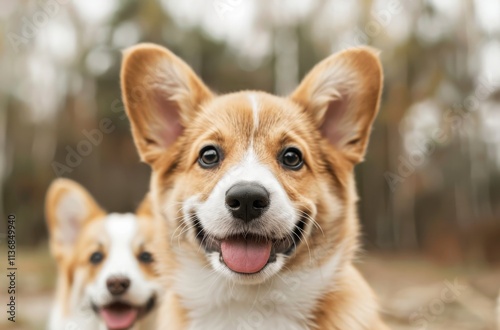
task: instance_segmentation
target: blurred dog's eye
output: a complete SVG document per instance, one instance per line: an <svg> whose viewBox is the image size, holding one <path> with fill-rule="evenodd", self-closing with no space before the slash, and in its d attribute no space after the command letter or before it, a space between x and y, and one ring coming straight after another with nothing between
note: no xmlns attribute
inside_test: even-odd
<svg viewBox="0 0 500 330"><path fill-rule="evenodd" d="M152 254L146 251L142 252L141 252L138 257L139 261L143 262L144 263L151 263L153 260Z"/></svg>
<svg viewBox="0 0 500 330"><path fill-rule="evenodd" d="M103 253L99 252L94 252L90 257L90 262L95 265L99 264L104 258L104 257Z"/></svg>
<svg viewBox="0 0 500 330"><path fill-rule="evenodd" d="M198 162L202 168L210 168L214 167L219 164L220 160L220 157L218 149L214 146L206 146L201 150L199 155Z"/></svg>
<svg viewBox="0 0 500 330"><path fill-rule="evenodd" d="M291 147L287 148L282 152L279 160L283 166L289 169L296 170L300 169L303 165L303 161L302 154L297 148Z"/></svg>

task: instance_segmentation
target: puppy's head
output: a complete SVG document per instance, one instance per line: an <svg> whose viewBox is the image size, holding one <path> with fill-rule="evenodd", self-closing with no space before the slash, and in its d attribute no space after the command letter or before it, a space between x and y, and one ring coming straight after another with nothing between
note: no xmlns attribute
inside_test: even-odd
<svg viewBox="0 0 500 330"><path fill-rule="evenodd" d="M151 243L154 237L155 227L153 220L143 212L137 215L131 214L106 214L83 187L73 181L65 179L56 179L49 188L46 201L46 215L50 236L50 248L58 264L61 290L59 301L66 309L65 314L69 314L69 309L73 309L73 313L78 313L74 308L90 308L102 319L109 329L128 329L139 319L151 311L159 292L152 253L154 249Z"/></svg>
<svg viewBox="0 0 500 330"><path fill-rule="evenodd" d="M353 204L356 198L353 180L353 166L363 158L368 141L370 129L378 109L382 80L381 66L375 52L366 48L352 49L333 55L316 66L289 97L283 98L260 92L247 91L215 97L186 64L166 49L148 44L134 47L126 51L122 71L122 89L127 111L132 123L132 132L141 157L153 167L152 189L156 209L170 222L175 241L183 242L182 252L191 251L229 279L244 283L261 283L284 269L288 270L309 263L322 264L337 251L346 258L350 257L356 243L357 226Z"/></svg>

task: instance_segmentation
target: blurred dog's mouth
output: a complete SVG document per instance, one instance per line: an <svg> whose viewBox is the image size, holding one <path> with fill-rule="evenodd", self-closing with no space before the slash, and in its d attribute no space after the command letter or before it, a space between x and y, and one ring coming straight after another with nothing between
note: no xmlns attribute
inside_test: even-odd
<svg viewBox="0 0 500 330"><path fill-rule="evenodd" d="M261 272L267 265L276 261L277 253L288 256L293 253L301 242L306 223L304 217L299 220L290 234L285 237L269 237L251 233L240 233L221 238L216 237L207 233L197 216L193 215L192 219L196 233L196 237L204 249L207 253L218 252L220 255L220 261L226 265L231 271L241 274L253 274Z"/></svg>
<svg viewBox="0 0 500 330"><path fill-rule="evenodd" d="M154 307L156 303L156 298L154 295L149 298L145 304L141 306L135 306L123 300L117 300L100 307L94 304L92 304L93 309L103 320L108 330L122 330L131 329L137 321L148 314Z"/></svg>

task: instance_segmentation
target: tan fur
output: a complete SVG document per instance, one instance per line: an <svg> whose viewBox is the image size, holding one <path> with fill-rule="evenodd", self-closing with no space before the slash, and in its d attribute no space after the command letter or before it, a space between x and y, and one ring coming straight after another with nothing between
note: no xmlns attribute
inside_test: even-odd
<svg viewBox="0 0 500 330"><path fill-rule="evenodd" d="M58 218L56 212L56 207L63 196L71 191L73 191L83 196L86 202L86 208L88 212L85 216L84 223L88 223L97 218L102 217L105 213L83 187L73 181L65 179L56 179L51 185L48 190L46 197L45 211L48 228L51 235L50 246L51 252L57 259L66 257L65 256L72 251L68 251L68 247L62 244L58 238L54 237L57 231L58 223Z"/></svg>
<svg viewBox="0 0 500 330"><path fill-rule="evenodd" d="M166 278L173 278L178 267L176 260L180 249L210 268L191 229L187 231L180 219L180 203L195 194L200 194L203 202L228 169L240 161L245 151L251 143L258 158L270 169L284 188L293 205L318 223L307 225L305 236L307 244L300 244L281 273L324 265L336 252L341 254L339 270L331 287L316 304L312 317L312 327L319 329L386 329L379 317L373 292L352 264L358 245L359 227L356 210L357 197L353 172L354 165L362 160L367 146L372 122L377 114L382 86L382 70L376 53L368 48L359 48L345 51L332 56L317 65L304 79L300 86L286 99L260 92L246 91L216 97L180 59L164 48L148 44L136 46L125 52L122 69L122 89L128 115L131 120L134 139L143 160L152 165L151 195L154 214L167 222L167 233L163 233L162 262ZM172 291L163 307L164 325L170 329L187 329L190 319L178 298ZM306 166L300 171L284 171L276 161L277 155L285 144L297 146L303 151ZM217 144L224 152L224 160L218 168L208 171L199 167L196 162L200 148L210 143ZM259 126L254 129L252 105L248 102L250 93L259 99ZM173 140L169 134L173 129L177 134ZM161 125L168 131L162 135ZM177 111L180 118L174 119ZM174 125L177 119L181 126Z"/></svg>
<svg viewBox="0 0 500 330"><path fill-rule="evenodd" d="M57 262L58 272L56 290L56 300L60 306L65 306L64 317L68 312L67 308L71 305L70 294L74 281L75 272L79 270L84 277L83 284L90 283L96 277L102 264L93 265L89 262L89 258L93 252L98 251L105 253L109 246L109 238L104 227L104 218L107 214L81 185L71 180L65 179L56 179L49 188L46 197L45 209L47 225L49 230L50 239L49 243L51 252ZM86 204L84 209L88 211L82 220L76 238L69 244L61 241L58 234L62 225L57 213L57 208L62 198L71 193L76 193L83 197ZM155 246L155 240L157 227L151 214L150 203L146 196L137 212L138 218L138 234L134 243L136 254L146 250L154 252L158 250ZM141 264L140 266L148 279L158 278L158 274L154 266ZM84 284L80 289L85 289Z"/></svg>
<svg viewBox="0 0 500 330"><path fill-rule="evenodd" d="M56 300L65 303L61 305L66 307L63 313L66 314L70 299L70 291L73 281L73 274L77 266L79 261L77 257L74 253L74 249L60 241L58 230L59 225L57 213L57 206L64 195L72 191L78 193L85 198L87 210L91 210L85 215L84 224L92 224L97 220L105 215L105 213L83 187L73 181L65 179L57 179L52 183L47 192L45 203L45 214L50 237L49 244L51 253L57 261L58 271L56 290ZM83 237L80 244L86 249L91 248L85 246L86 241ZM93 225L89 227L89 232L96 232ZM92 278L94 271L88 272L88 277Z"/></svg>

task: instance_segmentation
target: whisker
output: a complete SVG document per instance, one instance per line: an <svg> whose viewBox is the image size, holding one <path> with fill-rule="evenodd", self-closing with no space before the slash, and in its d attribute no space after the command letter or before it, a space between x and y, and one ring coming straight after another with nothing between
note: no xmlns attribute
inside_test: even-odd
<svg viewBox="0 0 500 330"><path fill-rule="evenodd" d="M303 235L297 235L293 230L292 234L294 234L299 240L301 242L305 243L307 247L310 261L311 264L312 262L312 256L309 244L308 243L307 239L304 234L304 230L299 227L297 227L301 233Z"/></svg>
<svg viewBox="0 0 500 330"><path fill-rule="evenodd" d="M307 212L303 210L296 208L295 207L295 211L299 213L301 217L304 217L312 223L314 227L321 231L322 235L325 236L325 234L322 228L318 222ZM299 203L299 205L303 206L307 211L311 212L312 210L306 205L302 203Z"/></svg>

